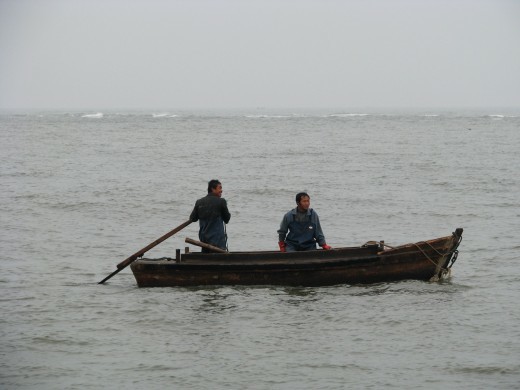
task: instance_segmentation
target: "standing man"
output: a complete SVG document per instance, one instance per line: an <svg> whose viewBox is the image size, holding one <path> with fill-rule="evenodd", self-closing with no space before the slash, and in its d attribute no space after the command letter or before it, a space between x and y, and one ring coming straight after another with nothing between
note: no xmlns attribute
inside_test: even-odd
<svg viewBox="0 0 520 390"><path fill-rule="evenodd" d="M300 192L296 196L297 207L285 214L278 231L279 237L279 246L281 252L288 252L312 250L316 250L316 242L324 249L328 250L332 249L326 242L320 223L318 215L314 210L310 208L310 198L308 194L304 192Z"/></svg>
<svg viewBox="0 0 520 390"><path fill-rule="evenodd" d="M210 180L208 183L208 195L196 201L194 208L189 218L193 222L199 221L199 241L227 250L227 237L224 224L228 223L231 217L228 209L226 200L222 197L222 184L217 180ZM210 251L202 247L202 252L210 252Z"/></svg>

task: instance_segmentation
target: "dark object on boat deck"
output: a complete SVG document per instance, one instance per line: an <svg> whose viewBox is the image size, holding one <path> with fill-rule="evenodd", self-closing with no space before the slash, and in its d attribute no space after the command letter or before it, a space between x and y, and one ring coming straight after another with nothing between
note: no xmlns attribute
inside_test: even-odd
<svg viewBox="0 0 520 390"><path fill-rule="evenodd" d="M322 286L340 284L365 284L410 279L430 281L436 281L448 275L458 255L458 247L462 239L463 228L459 228L449 236L397 246L389 247L382 242L369 242L359 247L347 247L322 250L284 253L276 251L209 253L192 252L183 254L175 261L140 259L132 263L131 268L139 287L193 286L208 285L275 285L298 286Z"/></svg>

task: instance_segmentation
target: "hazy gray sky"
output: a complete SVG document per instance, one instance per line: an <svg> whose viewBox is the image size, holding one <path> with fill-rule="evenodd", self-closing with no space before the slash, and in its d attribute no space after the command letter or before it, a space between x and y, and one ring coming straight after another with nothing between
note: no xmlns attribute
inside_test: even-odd
<svg viewBox="0 0 520 390"><path fill-rule="evenodd" d="M520 107L520 0L319 0L314 1L254 0L124 0L0 0L0 108L58 108L81 109L126 108L190 108L317 107Z"/></svg>

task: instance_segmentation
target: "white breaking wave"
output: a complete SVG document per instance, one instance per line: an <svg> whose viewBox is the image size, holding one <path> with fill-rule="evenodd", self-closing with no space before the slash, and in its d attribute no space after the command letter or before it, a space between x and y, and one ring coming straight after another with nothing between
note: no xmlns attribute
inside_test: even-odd
<svg viewBox="0 0 520 390"><path fill-rule="evenodd" d="M245 115L246 118L290 118L295 117L292 115Z"/></svg>
<svg viewBox="0 0 520 390"><path fill-rule="evenodd" d="M177 114L163 113L155 113L151 115L155 118L174 118L179 116Z"/></svg>
<svg viewBox="0 0 520 390"><path fill-rule="evenodd" d="M520 116L516 115L505 115L497 114L495 115L488 115L488 117L494 119L499 120L497 119L513 118L517 118Z"/></svg>
<svg viewBox="0 0 520 390"><path fill-rule="evenodd" d="M99 112L100 113L92 114L87 114L81 116L84 118L101 118L103 117L103 113Z"/></svg>
<svg viewBox="0 0 520 390"><path fill-rule="evenodd" d="M344 113L340 114L330 114L325 116L328 117L356 117L360 116L362 117L367 116L370 114L362 113Z"/></svg>

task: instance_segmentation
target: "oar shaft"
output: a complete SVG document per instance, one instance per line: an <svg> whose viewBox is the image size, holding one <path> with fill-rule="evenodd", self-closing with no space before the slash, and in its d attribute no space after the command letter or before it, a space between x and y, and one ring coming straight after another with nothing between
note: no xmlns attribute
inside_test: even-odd
<svg viewBox="0 0 520 390"><path fill-rule="evenodd" d="M134 254L117 265L117 268L120 269L124 268L132 262L137 258L141 256L148 251L159 244L178 232L190 224L192 220L188 220L171 231L165 234L144 248Z"/></svg>
<svg viewBox="0 0 520 390"><path fill-rule="evenodd" d="M151 249L183 229L193 221L189 220L185 222L159 238L142 249L132 255L117 265L117 270L98 283L98 284L102 284L120 271L125 268L139 257Z"/></svg>
<svg viewBox="0 0 520 390"><path fill-rule="evenodd" d="M122 269L117 269L117 270L113 272L97 284L104 284L105 280L106 281L118 273L123 269L121 268Z"/></svg>

